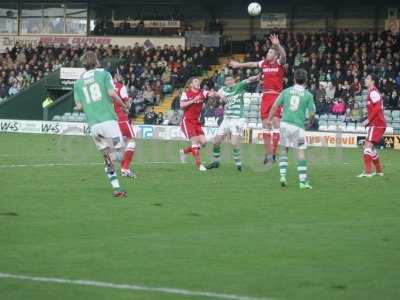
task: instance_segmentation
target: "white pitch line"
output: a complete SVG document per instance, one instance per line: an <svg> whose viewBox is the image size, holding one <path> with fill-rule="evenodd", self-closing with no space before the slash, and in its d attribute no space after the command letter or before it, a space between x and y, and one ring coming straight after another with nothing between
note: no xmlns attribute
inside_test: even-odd
<svg viewBox="0 0 400 300"><path fill-rule="evenodd" d="M84 162L80 163L52 163L32 164L18 164L4 165L0 165L0 168L15 168L34 167L49 167L70 166L87 166L100 165L104 165L104 163L102 162L89 162L85 163ZM151 162L138 162L134 163L137 165L146 164L169 164L174 165L183 164L180 162L153 162L149 161Z"/></svg>
<svg viewBox="0 0 400 300"><path fill-rule="evenodd" d="M119 284L111 283L89 280L76 280L60 278L48 277L37 277L22 275L18 275L6 273L0 273L0 279L11 279L35 282L53 283L86 286L90 286L104 288L117 289L130 290L143 291L155 293L172 294L183 296L202 297L218 299L237 300L274 300L271 298L256 298L252 297L229 294L209 292L205 291L193 291L182 289L162 287L153 287L141 285L131 284Z"/></svg>

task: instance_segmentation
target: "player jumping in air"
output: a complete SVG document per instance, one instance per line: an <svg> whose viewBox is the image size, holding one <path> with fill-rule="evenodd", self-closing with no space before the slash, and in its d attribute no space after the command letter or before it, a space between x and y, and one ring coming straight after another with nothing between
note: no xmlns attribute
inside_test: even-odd
<svg viewBox="0 0 400 300"><path fill-rule="evenodd" d="M121 150L123 144L123 140L120 129L117 122L117 118L114 110L113 103L120 105L123 109L128 110L127 106L120 98L115 91L112 79L111 74L103 69L96 68L99 64L96 55L93 51L86 51L81 58L82 65L85 67L85 71L78 80L74 83L74 97L76 104L75 110L84 110L90 128L92 137L98 149L103 155L105 162L105 172L113 188L113 197L124 197L128 194L121 188L115 171L114 160L118 160L122 157Z"/></svg>
<svg viewBox="0 0 400 300"><path fill-rule="evenodd" d="M185 156L190 153L194 156L196 167L201 171L205 171L207 170L201 162L200 153L200 148L205 146L207 142L199 120L205 100L210 96L218 96L218 94L214 92L205 91L200 88L200 80L197 78L191 78L188 82L188 89L184 92L182 94L180 102L180 106L184 112L183 118L181 122L181 129L187 138L191 141L192 145L180 150L180 157L182 162L185 162Z"/></svg>
<svg viewBox="0 0 400 300"><path fill-rule="evenodd" d="M376 86L379 80L376 74L369 74L365 80L365 85L368 90L367 104L368 118L363 122L364 126L369 127L364 146L363 156L364 164L364 172L357 176L360 178L365 177L371 177L375 175L382 176L384 175L379 156L376 150L375 145L381 141L386 129L386 121L384 116L383 99ZM373 164L376 172L372 172L372 162Z"/></svg>
<svg viewBox="0 0 400 300"><path fill-rule="evenodd" d="M288 148L292 148L297 150L298 158L298 172L300 184L299 185L300 189L312 189L307 179L307 167L305 153L307 147L305 133L305 122L308 111L310 125L314 118L315 110L315 106L312 94L305 89L305 85L307 81L307 72L302 69L297 69L294 74L294 79L295 85L284 90L280 95L271 109L267 121L267 126L272 127L272 121L275 114L279 107L283 107L283 112L282 121L280 125L280 134L281 138L280 147L279 165L280 171L280 181L282 186L287 186L287 180L286 176L288 164Z"/></svg>
<svg viewBox="0 0 400 300"><path fill-rule="evenodd" d="M135 135L131 125L131 121L123 107L121 107L118 103L114 103L115 110L118 120L118 124L120 128L125 144L125 149L121 163L121 175L125 177L134 178L136 177L134 172L130 170L130 166L134 156L136 143L135 142ZM122 82L122 78L117 71L114 75L114 84L117 94L126 105L129 106L130 100L125 86Z"/></svg>
<svg viewBox="0 0 400 300"><path fill-rule="evenodd" d="M233 156L236 166L239 171L242 171L242 166L240 150L240 145L241 139L245 125L244 112L244 104L243 95L246 91L248 84L259 80L259 76L254 76L235 84L235 80L232 75L225 78L225 86L221 88L218 92L222 101L226 102L223 122L220 124L217 135L214 140L213 147L213 153L214 161L210 164L206 166L207 169L218 168L220 164L221 148L221 144L227 135L231 134L231 142L233 146Z"/></svg>
<svg viewBox="0 0 400 300"><path fill-rule="evenodd" d="M277 35L273 34L269 38L272 44L264 60L256 62L239 63L235 61L230 61L230 66L234 68L262 68L263 76L263 94L260 109L260 115L263 125L264 130L263 134L263 138L265 150L265 155L264 164L275 161L277 149L279 142L279 129L281 114L281 110L277 110L273 118L273 131L268 127L266 121L272 106L283 89L283 79L285 72L284 65L286 62L286 53L284 49L281 45ZM272 133L272 146L271 143L271 131Z"/></svg>

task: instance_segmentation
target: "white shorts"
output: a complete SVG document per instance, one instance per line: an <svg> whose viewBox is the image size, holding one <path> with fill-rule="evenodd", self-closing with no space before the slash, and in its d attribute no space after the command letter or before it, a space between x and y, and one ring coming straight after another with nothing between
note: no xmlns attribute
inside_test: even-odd
<svg viewBox="0 0 400 300"><path fill-rule="evenodd" d="M307 147L305 132L305 130L296 126L282 121L280 125L280 145L284 147L287 147L297 149L306 149Z"/></svg>
<svg viewBox="0 0 400 300"><path fill-rule="evenodd" d="M103 150L107 148L114 149L120 149L123 145L123 138L117 121L111 120L107 121L93 125L91 128L91 135L98 150Z"/></svg>
<svg viewBox="0 0 400 300"><path fill-rule="evenodd" d="M231 133L231 135L238 136L242 136L244 131L245 125L245 120L241 118L237 118L225 117L220 125L218 129L218 135L223 135Z"/></svg>

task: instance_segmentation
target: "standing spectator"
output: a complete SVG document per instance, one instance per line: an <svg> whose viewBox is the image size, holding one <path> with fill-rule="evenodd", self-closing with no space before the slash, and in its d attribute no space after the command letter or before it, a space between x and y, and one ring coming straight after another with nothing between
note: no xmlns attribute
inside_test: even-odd
<svg viewBox="0 0 400 300"><path fill-rule="evenodd" d="M327 101L332 101L335 97L336 87L331 83L333 82L328 82L328 84L325 90L326 90L326 92L325 97Z"/></svg>
<svg viewBox="0 0 400 300"><path fill-rule="evenodd" d="M392 110L396 110L400 108L400 98L397 91L395 90L393 90L392 94L391 94L388 107Z"/></svg>

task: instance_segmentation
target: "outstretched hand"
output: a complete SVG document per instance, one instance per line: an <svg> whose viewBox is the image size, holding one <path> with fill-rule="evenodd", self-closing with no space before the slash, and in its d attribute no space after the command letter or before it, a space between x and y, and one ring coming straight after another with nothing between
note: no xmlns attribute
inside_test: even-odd
<svg viewBox="0 0 400 300"><path fill-rule="evenodd" d="M232 60L229 62L229 66L233 68L239 68L240 67L240 63L236 61Z"/></svg>
<svg viewBox="0 0 400 300"><path fill-rule="evenodd" d="M269 38L272 44L274 45L278 45L280 44L279 37L277 34L271 34Z"/></svg>

